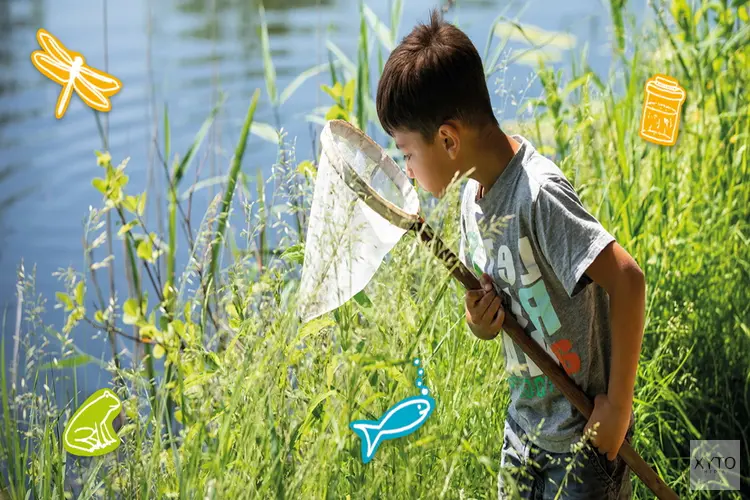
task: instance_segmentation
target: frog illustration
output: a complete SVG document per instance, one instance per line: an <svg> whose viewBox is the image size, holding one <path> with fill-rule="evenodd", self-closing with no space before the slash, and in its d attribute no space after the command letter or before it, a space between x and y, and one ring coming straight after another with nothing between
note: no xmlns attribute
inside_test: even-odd
<svg viewBox="0 0 750 500"><path fill-rule="evenodd" d="M66 426L63 436L63 445L69 453L81 456L96 456L108 453L115 450L120 443L111 423L120 411L122 404L118 398L112 390L105 388L93 393L74 414Z"/></svg>

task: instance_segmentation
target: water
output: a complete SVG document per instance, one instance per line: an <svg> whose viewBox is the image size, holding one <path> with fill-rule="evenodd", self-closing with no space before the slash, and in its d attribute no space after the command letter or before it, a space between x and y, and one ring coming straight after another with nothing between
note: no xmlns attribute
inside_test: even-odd
<svg viewBox="0 0 750 500"><path fill-rule="evenodd" d="M201 180L225 173L253 90L260 87L263 92L255 120L275 124L275 117L265 92L257 0L187 0L108 2L88 0L0 0L0 303L7 315L4 333L8 360L12 349L16 301L16 269L23 258L28 273L36 265L36 290L48 300L45 320L61 330L65 318L61 310L53 310L54 293L64 287L51 273L68 265L83 271L82 224L90 205L101 206L101 198L90 182L101 173L92 151L103 149L93 112L74 96L64 117L58 121L52 113L61 87L40 75L30 62L30 53L38 48L35 31L42 26L62 41L70 50L81 52L91 66L110 72L123 82L123 90L112 98L113 107L105 122L114 162L129 156L130 195L151 186L150 206L164 189L164 177L154 145L154 128L161 128L163 105L168 104L172 129L172 151L183 155L215 102L219 89L227 93L227 100L214 129L186 177L186 185L192 183L199 164ZM279 93L303 70L327 61L325 42L329 37L353 60L359 32L358 3L351 0L266 0L265 5ZM565 2L543 0L511 3L506 14L547 30L566 31L595 48L608 42L609 14L597 1ZM330 98L318 89L330 80L326 71L306 83L280 108L279 121L297 141L297 161L311 157L314 129L303 117L317 106L330 106ZM448 20L459 23L483 53L491 23L499 12L496 1L463 0L447 14ZM276 159L276 147L251 135L242 169L252 178L259 167L267 178ZM103 336L91 341L92 331L81 325L72 335L80 347L93 356L108 360L110 349ZM407 0L398 36L403 37L438 2ZM517 63L505 73L506 86L516 92L526 88L533 67ZM88 368L86 374L92 376L78 383L83 396L107 384L106 373ZM196 225L216 191L206 187L195 194L192 211ZM591 50L589 60L600 73L607 69L609 49ZM503 119L514 119L517 107L494 93L493 104L503 110ZM370 1L371 8L387 23L390 1ZM121 298L127 293L122 267L116 270L116 286ZM146 222L156 231L155 213L152 209ZM116 258L121 261L121 242L116 242ZM538 96L540 90L533 85L529 92ZM509 48L523 48L521 43L510 43ZM491 91L498 89L492 78ZM106 57L104 20L106 16Z"/></svg>

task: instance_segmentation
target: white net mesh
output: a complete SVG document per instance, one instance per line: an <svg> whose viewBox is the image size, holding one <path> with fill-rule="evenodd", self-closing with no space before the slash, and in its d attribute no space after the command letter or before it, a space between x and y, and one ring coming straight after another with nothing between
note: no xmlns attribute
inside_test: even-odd
<svg viewBox="0 0 750 500"><path fill-rule="evenodd" d="M418 196L407 178L395 162L375 143L345 122L331 120L324 128L321 134L322 153L317 173L305 247L304 262L298 300L298 316L305 322L339 307L364 288L376 271L386 254L392 249L407 230L408 221L403 222L396 211L389 211L387 207L375 210L362 200L363 191L361 181L371 187L385 202L378 203L370 196L370 204L376 207L386 207L391 204L407 214L417 215L419 208ZM392 213L387 220L382 213Z"/></svg>

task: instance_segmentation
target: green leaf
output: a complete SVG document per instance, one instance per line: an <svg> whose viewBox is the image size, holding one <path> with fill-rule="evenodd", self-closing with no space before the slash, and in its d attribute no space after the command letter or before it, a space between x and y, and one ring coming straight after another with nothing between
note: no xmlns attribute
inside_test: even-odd
<svg viewBox="0 0 750 500"><path fill-rule="evenodd" d="M372 303L368 296L363 289L361 291L354 295L354 298L357 303L362 306L368 308L372 306Z"/></svg>
<svg viewBox="0 0 750 500"><path fill-rule="evenodd" d="M565 99L570 94L583 85L589 82L590 76L587 72L581 76L569 82L565 87L562 92L562 99Z"/></svg>
<svg viewBox="0 0 750 500"><path fill-rule="evenodd" d="M155 359L159 359L163 357L165 354L165 350L162 345L158 344L154 346L153 352L153 356Z"/></svg>
<svg viewBox="0 0 750 500"><path fill-rule="evenodd" d="M157 337L160 333L158 329L152 324L143 322L139 325L141 330L139 332L142 337L149 339L153 339Z"/></svg>
<svg viewBox="0 0 750 500"><path fill-rule="evenodd" d="M329 65L327 62L313 67L300 73L283 91L280 97L279 104L282 104L289 99L294 92L308 79L328 69Z"/></svg>
<svg viewBox="0 0 750 500"><path fill-rule="evenodd" d="M126 186L129 180L129 176L125 174L121 174L116 176L114 182L118 187L122 188Z"/></svg>
<svg viewBox="0 0 750 500"><path fill-rule="evenodd" d="M279 135L275 128L269 124L260 122L251 123L250 132L264 140L265 140L273 144L278 144L279 140Z"/></svg>
<svg viewBox="0 0 750 500"><path fill-rule="evenodd" d="M127 195L123 201L123 207L127 210L133 213L135 213L137 206L138 201L137 197L131 195Z"/></svg>
<svg viewBox="0 0 750 500"><path fill-rule="evenodd" d="M46 363L40 366L39 369L44 370L55 368L66 368L75 367L87 364L96 360L92 357L85 354L79 354L81 355L72 356L58 361L57 363L53 362Z"/></svg>
<svg viewBox="0 0 750 500"><path fill-rule="evenodd" d="M347 81L343 91L343 95L345 103L347 110L351 113L354 108L355 81L354 79Z"/></svg>
<svg viewBox="0 0 750 500"><path fill-rule="evenodd" d="M85 290L84 287L84 283L85 282L81 281L77 284L75 291L75 295L76 303L79 305L83 305L84 301L84 294Z"/></svg>
<svg viewBox="0 0 750 500"><path fill-rule="evenodd" d="M338 102L342 94L342 89L341 85L338 81L332 88L326 85L321 85L321 89L327 94L336 102Z"/></svg>
<svg viewBox="0 0 750 500"><path fill-rule="evenodd" d="M104 195L108 194L107 193L107 182L105 179L101 178L94 178L92 181L92 185L99 191Z"/></svg>
<svg viewBox="0 0 750 500"><path fill-rule="evenodd" d="M348 113L337 104L332 106L326 114L325 117L326 120L341 119L348 119Z"/></svg>
<svg viewBox="0 0 750 500"><path fill-rule="evenodd" d="M141 315L140 312L137 299L131 298L126 301L123 306L123 321L125 324L132 325L136 324Z"/></svg>
<svg viewBox="0 0 750 500"><path fill-rule="evenodd" d="M280 256L280 258L288 260L290 262L295 263L302 264L304 260L304 247L300 244L295 244L286 249Z"/></svg>
<svg viewBox="0 0 750 500"><path fill-rule="evenodd" d="M176 334L182 338L184 338L185 334L185 327L184 323L180 320L179 319L175 319L175 320L171 322L171 325Z"/></svg>
<svg viewBox="0 0 750 500"><path fill-rule="evenodd" d="M66 312L72 310L74 306L70 296L62 292L57 292L56 295L57 299L64 304Z"/></svg>
<svg viewBox="0 0 750 500"><path fill-rule="evenodd" d="M323 329L331 326L335 326L336 323L327 315L313 319L300 328L297 338L297 342L301 341L305 338L313 334L319 333Z"/></svg>
<svg viewBox="0 0 750 500"><path fill-rule="evenodd" d="M137 205L136 210L137 215L142 216L144 215L146 204L146 198L147 196L146 191L138 196L138 201Z"/></svg>
<svg viewBox="0 0 750 500"><path fill-rule="evenodd" d="M750 18L750 16L748 16L748 12L746 8L743 6L738 9L738 16L743 23L747 23ZM748 0L744 0L745 2Z"/></svg>
<svg viewBox="0 0 750 500"><path fill-rule="evenodd" d="M116 170L119 174L120 173L125 169L129 162L130 158L131 157L125 157L127 158L123 159L121 163L117 166Z"/></svg>
<svg viewBox="0 0 750 500"><path fill-rule="evenodd" d="M138 220L133 220L120 228L118 231L118 236L121 236L129 232L131 229L139 224Z"/></svg>
<svg viewBox="0 0 750 500"><path fill-rule="evenodd" d="M65 326L63 328L63 333L68 334L72 329L79 321L83 316L81 308L75 308L70 314L67 319Z"/></svg>
<svg viewBox="0 0 750 500"><path fill-rule="evenodd" d="M111 155L107 152L101 153L98 149L95 153L97 157L97 163L99 166L106 167L110 162L111 164Z"/></svg>
<svg viewBox="0 0 750 500"><path fill-rule="evenodd" d="M142 259L150 262L153 260L152 251L153 253L152 246L148 238L144 238L138 245L137 250L137 255Z"/></svg>
<svg viewBox="0 0 750 500"><path fill-rule="evenodd" d="M297 172L301 174L308 175L313 178L316 174L316 169L313 163L308 160L303 160L297 167Z"/></svg>
<svg viewBox="0 0 750 500"><path fill-rule="evenodd" d="M105 318L104 314L102 310L97 310L94 315L94 320L100 323L105 323Z"/></svg>

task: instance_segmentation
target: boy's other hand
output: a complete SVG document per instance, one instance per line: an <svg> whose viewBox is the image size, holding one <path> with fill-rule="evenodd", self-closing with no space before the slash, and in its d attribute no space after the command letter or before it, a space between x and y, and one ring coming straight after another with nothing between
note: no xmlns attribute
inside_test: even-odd
<svg viewBox="0 0 750 500"><path fill-rule="evenodd" d="M617 406L611 403L607 394L598 394L594 400L594 408L590 417L584 429L584 433L597 422L600 424L596 430L596 434L591 440L593 445L597 447L600 453L605 454L610 461L615 459L623 442L629 426L630 420L630 408Z"/></svg>
<svg viewBox="0 0 750 500"><path fill-rule="evenodd" d="M484 272L480 278L480 283L483 289L475 290L468 290L466 294L465 306L467 323L475 336L483 340L491 340L495 338L501 330L505 317L505 313L501 303L501 298L496 292L492 284L491 276Z"/></svg>

